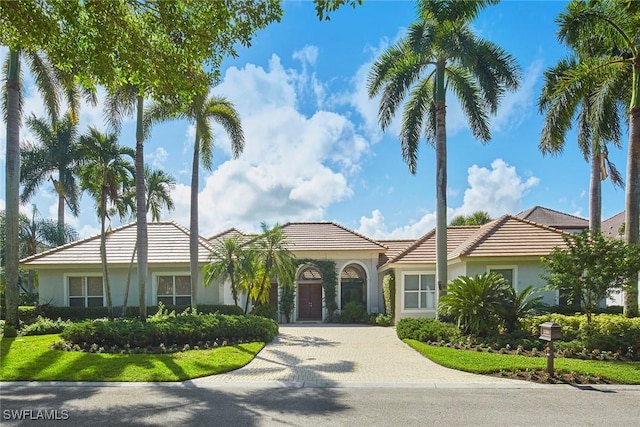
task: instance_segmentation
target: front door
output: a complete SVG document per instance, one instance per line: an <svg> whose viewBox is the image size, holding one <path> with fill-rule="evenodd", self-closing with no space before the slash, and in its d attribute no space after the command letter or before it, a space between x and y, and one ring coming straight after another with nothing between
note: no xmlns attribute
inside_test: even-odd
<svg viewBox="0 0 640 427"><path fill-rule="evenodd" d="M298 320L322 320L322 283L301 284L301 282L298 286Z"/></svg>

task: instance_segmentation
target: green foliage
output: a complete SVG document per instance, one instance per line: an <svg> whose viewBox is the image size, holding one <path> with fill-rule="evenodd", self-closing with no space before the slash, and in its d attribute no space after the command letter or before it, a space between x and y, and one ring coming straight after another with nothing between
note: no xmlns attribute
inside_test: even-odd
<svg viewBox="0 0 640 427"><path fill-rule="evenodd" d="M9 338L18 337L18 332L17 330L14 326L4 323L3 324L2 332L4 337Z"/></svg>
<svg viewBox="0 0 640 427"><path fill-rule="evenodd" d="M257 316L263 317L269 319L277 320L278 309L275 305L267 304L258 304L260 305L255 305L252 309L250 314Z"/></svg>
<svg viewBox="0 0 640 427"><path fill-rule="evenodd" d="M34 322L39 317L39 313L36 306L26 306L22 305L18 307L18 314L21 324L30 324Z"/></svg>
<svg viewBox="0 0 640 427"><path fill-rule="evenodd" d="M496 307L497 314L502 319L505 332L510 333L515 332L519 327L519 320L534 313L535 309L538 307L542 297L539 296L535 297L536 290L530 285L525 288L518 294L512 286L504 286L502 295L504 302Z"/></svg>
<svg viewBox="0 0 640 427"><path fill-rule="evenodd" d="M602 300L623 289L627 289L632 286L637 286L637 280L631 283L628 278L640 269L640 246L627 244L623 241L618 239L607 239L600 233L584 232L580 234L565 237L567 249L555 248L550 255L542 258L543 265L547 273L548 288L564 291L569 295L569 302L577 302L585 311L590 321L591 315Z"/></svg>
<svg viewBox="0 0 640 427"><path fill-rule="evenodd" d="M383 294L384 298L385 310L386 314L393 320L394 316L395 306L395 291L396 287L395 280L395 273L392 269L391 271L387 272L383 278Z"/></svg>
<svg viewBox="0 0 640 427"><path fill-rule="evenodd" d="M397 322L396 329L399 340L412 339L424 342L430 341L437 342L444 340L450 342L458 341L462 336L461 330L453 324L448 323L444 323L432 318L404 318Z"/></svg>
<svg viewBox="0 0 640 427"><path fill-rule="evenodd" d="M24 335L28 336L33 335L41 335L61 333L65 328L73 324L73 322L69 320L64 321L59 318L55 320L38 316L34 322L21 328L20 335Z"/></svg>
<svg viewBox="0 0 640 427"><path fill-rule="evenodd" d="M467 216L459 215L453 218L450 223L451 226L469 226L482 225L492 221L491 216L485 211L477 211Z"/></svg>
<svg viewBox="0 0 640 427"><path fill-rule="evenodd" d="M66 328L61 335L68 342L85 346L95 344L99 346L136 347L181 346L188 345L192 347L207 342L226 340L230 342L247 341L269 342L278 334L278 327L275 321L257 316L240 316L217 314L193 314L190 310L177 315L164 314L154 317L150 317L148 322L143 322L138 319L88 320L74 324Z"/></svg>
<svg viewBox="0 0 640 427"><path fill-rule="evenodd" d="M64 320L78 320L103 318L108 316L108 311L106 307L58 307L46 304L36 307L35 313L44 317L55 319L60 318ZM243 315L242 308L232 305L200 305L197 310L202 313L217 313L231 315ZM125 317L130 318L136 317L138 313L138 307L127 307ZM168 305L164 308L169 311L181 312L188 308L188 306L180 306ZM148 306L147 311L151 316L159 311L158 306ZM121 312L120 308L116 307L114 311L117 313Z"/></svg>
<svg viewBox="0 0 640 427"><path fill-rule="evenodd" d="M351 301L344 307L341 314L341 318L342 322L347 323L360 323L365 321L368 317L365 305L360 302L355 301Z"/></svg>
<svg viewBox="0 0 640 427"><path fill-rule="evenodd" d="M281 287L281 293L279 305L279 311L285 318L286 323L290 323L292 314L295 306L295 291L293 286L289 287Z"/></svg>
<svg viewBox="0 0 640 427"><path fill-rule="evenodd" d="M393 318L390 315L382 313L378 313L377 315L373 314L371 315L369 319L369 323L372 324L379 326L390 326L392 322Z"/></svg>

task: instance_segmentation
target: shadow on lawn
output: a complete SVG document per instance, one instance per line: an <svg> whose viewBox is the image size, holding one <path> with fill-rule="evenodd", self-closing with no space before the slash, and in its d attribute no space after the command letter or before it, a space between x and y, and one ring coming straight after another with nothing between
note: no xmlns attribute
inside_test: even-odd
<svg viewBox="0 0 640 427"><path fill-rule="evenodd" d="M230 389L223 391L217 389L188 386L181 384L155 384L150 386L118 387L69 386L61 387L15 386L3 387L3 410L22 410L55 409L68 411L69 420L49 421L47 425L69 425L70 420L76 425L129 425L133 426L164 425L219 425L248 426L278 424L292 424L293 419L299 422L302 416L306 420L348 411L352 408L341 401L343 397L339 390L326 388ZM8 421L6 425L26 425L34 421L24 420L14 423Z"/></svg>

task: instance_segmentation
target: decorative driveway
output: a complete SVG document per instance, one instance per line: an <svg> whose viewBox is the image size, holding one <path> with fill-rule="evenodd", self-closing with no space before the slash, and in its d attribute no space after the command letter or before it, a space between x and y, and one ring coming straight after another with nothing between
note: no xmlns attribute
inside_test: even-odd
<svg viewBox="0 0 640 427"><path fill-rule="evenodd" d="M397 338L395 328L368 326L313 324L296 324L292 325L280 325L280 334L259 353L255 359L243 368L224 374L200 378L190 381L197 385L206 385L238 383L243 384L254 383L263 385L309 387L365 386L379 385L403 387L441 384L464 384L514 386L523 382L462 372L443 367L432 362L402 342Z"/></svg>

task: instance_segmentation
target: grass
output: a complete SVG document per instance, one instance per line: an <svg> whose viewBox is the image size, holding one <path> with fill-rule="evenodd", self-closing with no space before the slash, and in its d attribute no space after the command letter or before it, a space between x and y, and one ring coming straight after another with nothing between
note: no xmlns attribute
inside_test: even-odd
<svg viewBox="0 0 640 427"><path fill-rule="evenodd" d="M419 341L408 339L403 341L429 359L443 366L467 372L482 374L490 374L506 370L546 369L547 357L532 357L470 351L446 347L431 346ZM595 361L564 358L555 358L554 363L554 369L601 377L620 384L640 384L640 362Z"/></svg>
<svg viewBox="0 0 640 427"><path fill-rule="evenodd" d="M51 344L62 339L58 335L43 335L39 336L25 336L14 338L3 338L0 342L0 381L124 381L128 382L147 381L181 381L204 376L218 374L237 369L249 363L264 346L261 342L247 343L207 350L195 350L166 354L115 354L72 352L50 349Z"/></svg>

